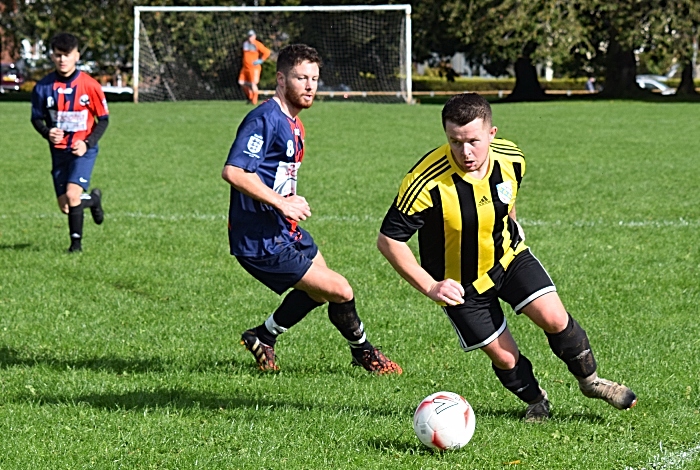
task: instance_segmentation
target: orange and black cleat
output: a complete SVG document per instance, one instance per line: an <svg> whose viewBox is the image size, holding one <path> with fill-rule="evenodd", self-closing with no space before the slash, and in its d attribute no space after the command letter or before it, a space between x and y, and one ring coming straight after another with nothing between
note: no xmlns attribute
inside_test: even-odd
<svg viewBox="0 0 700 470"><path fill-rule="evenodd" d="M368 371L380 375L395 374L399 375L403 372L401 367L396 363L387 358L378 348L374 347L372 349L362 350L357 352L353 351L353 358L352 365L357 366L361 366Z"/></svg>
<svg viewBox="0 0 700 470"><path fill-rule="evenodd" d="M274 348L261 342L253 330L247 330L242 335L240 343L245 346L247 350L253 354L260 370L265 371L276 371L280 369L275 362L275 355Z"/></svg>

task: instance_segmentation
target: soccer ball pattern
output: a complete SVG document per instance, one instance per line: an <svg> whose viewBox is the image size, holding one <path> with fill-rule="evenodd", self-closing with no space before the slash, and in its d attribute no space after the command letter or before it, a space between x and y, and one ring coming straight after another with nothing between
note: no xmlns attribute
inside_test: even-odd
<svg viewBox="0 0 700 470"><path fill-rule="evenodd" d="M473 435L476 421L473 409L465 399L456 393L442 391L432 394L421 401L414 414L413 421L414 430L419 440L428 447L440 450L453 450L461 448L469 442Z"/></svg>

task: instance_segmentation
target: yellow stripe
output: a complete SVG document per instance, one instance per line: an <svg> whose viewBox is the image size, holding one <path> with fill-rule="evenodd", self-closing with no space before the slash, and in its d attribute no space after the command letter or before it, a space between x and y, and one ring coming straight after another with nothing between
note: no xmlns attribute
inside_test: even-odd
<svg viewBox="0 0 700 470"><path fill-rule="evenodd" d="M479 294L483 293L494 286L494 284L490 277L486 273L485 275L480 276L477 280L473 282L473 285Z"/></svg>
<svg viewBox="0 0 700 470"><path fill-rule="evenodd" d="M495 220L495 215L493 202L491 198L491 192L488 179L485 179L478 183L473 185L474 194L477 211L478 221L478 267L477 276L479 277L486 273L495 263L494 255L495 251L493 241L493 231Z"/></svg>
<svg viewBox="0 0 700 470"><path fill-rule="evenodd" d="M450 278L461 283L461 242L462 220L458 196L454 182L451 180L439 186L442 202L445 239L445 279Z"/></svg>

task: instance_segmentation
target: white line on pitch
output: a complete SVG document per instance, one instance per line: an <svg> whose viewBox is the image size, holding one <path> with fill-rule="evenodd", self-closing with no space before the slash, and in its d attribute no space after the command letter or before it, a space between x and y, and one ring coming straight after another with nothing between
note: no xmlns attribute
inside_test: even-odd
<svg viewBox="0 0 700 470"><path fill-rule="evenodd" d="M661 442L660 445L662 453L655 456L644 466L639 468L642 470L664 470L679 469L691 462L700 454L700 445L684 451L680 451L672 453L668 453L664 451ZM626 467L625 470L635 470L636 467Z"/></svg>
<svg viewBox="0 0 700 470"><path fill-rule="evenodd" d="M686 219L682 218L670 220L653 220L605 221L601 219L595 220L579 220L571 222L557 220L551 221L522 218L518 219L524 227L559 227L563 228L572 227L579 228L594 227L661 228L700 227L700 220ZM137 212L107 212L107 216L115 220L122 218L145 219L175 222L191 220L196 221L226 221L227 217L226 213L218 214L203 214L199 213L183 214L161 214ZM322 222L355 223L361 222L380 223L382 218L369 215L359 216L349 216L323 215L314 217L310 220ZM27 218L37 219L52 218L64 218L65 216L57 212L49 214L22 214L0 215L0 219Z"/></svg>

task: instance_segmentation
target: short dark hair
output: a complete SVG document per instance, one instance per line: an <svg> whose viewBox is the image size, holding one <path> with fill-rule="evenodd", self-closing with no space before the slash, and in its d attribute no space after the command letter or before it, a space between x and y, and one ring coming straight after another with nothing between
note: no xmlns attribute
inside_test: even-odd
<svg viewBox="0 0 700 470"><path fill-rule="evenodd" d="M281 49L278 54L277 65L276 71L284 73L285 77L291 69L305 61L318 64L319 68L322 66L322 61L316 49L305 44L292 44Z"/></svg>
<svg viewBox="0 0 700 470"><path fill-rule="evenodd" d="M77 37L72 34L68 33L58 33L52 37L50 43L50 47L52 51L59 51L69 53L79 48L79 42Z"/></svg>
<svg viewBox="0 0 700 470"><path fill-rule="evenodd" d="M442 120L443 128L446 129L446 122L449 121L459 126L463 126L479 118L483 120L485 124L490 126L492 122L492 113L490 105L486 99L475 93L462 93L454 96L447 101L442 110Z"/></svg>

